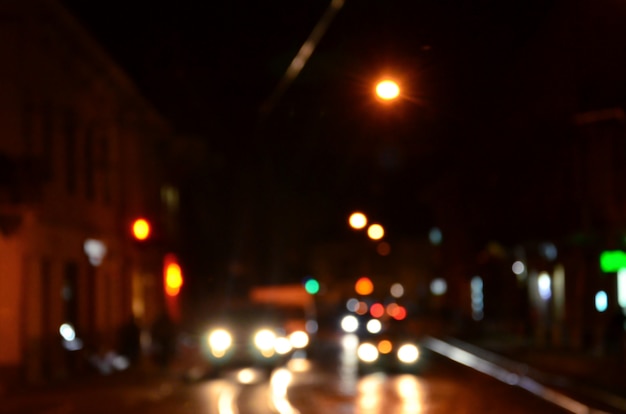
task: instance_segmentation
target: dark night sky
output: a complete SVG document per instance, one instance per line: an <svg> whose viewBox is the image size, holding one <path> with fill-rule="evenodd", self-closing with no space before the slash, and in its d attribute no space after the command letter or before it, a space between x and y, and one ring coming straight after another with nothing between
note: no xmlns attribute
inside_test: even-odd
<svg viewBox="0 0 626 414"><path fill-rule="evenodd" d="M216 128L231 128L233 118L251 122L263 99L267 98L328 4L324 1L293 2L280 0L259 3L243 0L215 3L183 1L146 6L137 2L64 0L111 54L127 71L145 93L165 115L173 120L181 131L211 135ZM384 69L389 68L403 75L412 94L421 101L420 109L434 116L461 117L468 111L493 108L494 100L507 99L494 89L505 87L520 55L546 29L542 27L559 10L554 1L509 1L505 6L496 1L427 1L412 2L352 1L348 0L332 24L305 70L291 89L308 94L330 90L357 98L351 105L356 111L364 97L357 95Z"/></svg>
<svg viewBox="0 0 626 414"><path fill-rule="evenodd" d="M299 77L291 85L261 129L256 128L259 106L273 91L290 62L327 7L329 1L241 0L218 2L153 2L148 6L121 0L64 1L136 82L142 91L181 133L205 137L211 150L223 157L226 168L244 173L215 172L211 186L235 203L234 209L222 206L220 213L229 214L264 193L266 209L301 224L299 238L314 240L335 234L349 208L369 209L398 233L413 237L448 217L453 224L462 223L480 242L491 238L516 239L505 227L519 233L519 237L539 237L550 219L541 216L529 199L549 199L558 186L550 171L527 172L536 166L559 162L562 131L567 129L574 112L624 104L626 63L625 4L616 0L425 0L417 1L347 0ZM401 78L408 98L391 108L382 108L371 97L371 84L378 75L390 70ZM254 180L260 170L270 179L259 188ZM227 189L254 187L256 192L244 195ZM450 204L457 206L443 213L437 207Z"/></svg>

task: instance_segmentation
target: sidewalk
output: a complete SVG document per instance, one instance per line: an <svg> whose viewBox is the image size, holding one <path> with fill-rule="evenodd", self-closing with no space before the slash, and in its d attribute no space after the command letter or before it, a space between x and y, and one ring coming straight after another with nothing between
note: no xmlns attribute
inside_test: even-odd
<svg viewBox="0 0 626 414"><path fill-rule="evenodd" d="M610 408L610 412L626 412L626 355L608 355L596 352L535 346L532 341L506 334L493 335L460 339L456 338L446 338L448 342L468 351L509 371L525 375L541 384L580 398L591 405L597 403L601 406Z"/></svg>
<svg viewBox="0 0 626 414"><path fill-rule="evenodd" d="M73 397L95 389L101 390L134 387L156 388L179 380L174 372L161 369L151 364L144 364L131 367L123 371L114 372L108 375L103 375L94 371L63 380L37 385L27 385L12 388L10 392L0 395L0 414L23 414L32 413L59 414L71 412L71 403L67 401Z"/></svg>

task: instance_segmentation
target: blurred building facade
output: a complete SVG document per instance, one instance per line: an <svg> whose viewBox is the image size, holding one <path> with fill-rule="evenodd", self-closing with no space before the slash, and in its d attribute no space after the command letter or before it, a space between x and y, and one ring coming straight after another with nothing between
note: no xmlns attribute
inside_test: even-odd
<svg viewBox="0 0 626 414"><path fill-rule="evenodd" d="M0 53L3 63L0 67L0 284L0 379L21 377L31 382L62 378L86 368L86 356L116 346L120 329L134 319L139 325L149 325L162 310L161 268L163 250L175 233L173 217L177 206L176 188L166 185L163 164L171 134L170 127L141 95L129 79L70 14L54 1L17 0L0 3ZM143 215L153 223L158 245L139 246L129 235L132 219Z"/></svg>

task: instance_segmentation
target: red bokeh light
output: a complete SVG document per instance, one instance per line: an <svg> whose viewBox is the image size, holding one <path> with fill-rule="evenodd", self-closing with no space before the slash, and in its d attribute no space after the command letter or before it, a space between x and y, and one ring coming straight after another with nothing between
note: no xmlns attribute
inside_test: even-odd
<svg viewBox="0 0 626 414"><path fill-rule="evenodd" d="M374 303L370 308L370 313L373 317L378 318L382 317L385 313L385 309L383 305L379 303Z"/></svg>

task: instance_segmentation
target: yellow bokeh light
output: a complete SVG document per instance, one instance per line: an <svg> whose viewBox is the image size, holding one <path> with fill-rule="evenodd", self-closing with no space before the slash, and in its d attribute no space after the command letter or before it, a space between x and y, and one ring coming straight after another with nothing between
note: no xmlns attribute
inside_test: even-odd
<svg viewBox="0 0 626 414"><path fill-rule="evenodd" d="M376 93L379 98L386 101L392 100L398 97L400 93L400 89L397 83L389 79L387 79L380 82L376 85Z"/></svg>
<svg viewBox="0 0 626 414"><path fill-rule="evenodd" d="M181 268L175 255L173 254L167 254L164 259L163 275L163 279L165 292L168 296L173 297L177 296L180 292L181 288L183 284L183 276Z"/></svg>
<svg viewBox="0 0 626 414"><path fill-rule="evenodd" d="M171 263L167 265L166 272L166 279L165 283L166 293L170 296L176 296L180 291L183 282L181 269L179 265L175 263Z"/></svg>
<svg viewBox="0 0 626 414"><path fill-rule="evenodd" d="M150 234L150 226L147 220L143 219L138 219L133 222L132 228L132 232L135 238L139 240L146 240Z"/></svg>
<svg viewBox="0 0 626 414"><path fill-rule="evenodd" d="M368 236L373 240L378 240L382 239L385 233L383 227L379 224L373 224L371 225L370 225L367 231L368 232Z"/></svg>
<svg viewBox="0 0 626 414"><path fill-rule="evenodd" d="M358 230L364 228L367 224L367 218L363 213L359 212L355 212L350 215L349 220L349 225L353 228Z"/></svg>

